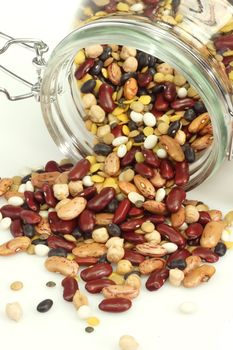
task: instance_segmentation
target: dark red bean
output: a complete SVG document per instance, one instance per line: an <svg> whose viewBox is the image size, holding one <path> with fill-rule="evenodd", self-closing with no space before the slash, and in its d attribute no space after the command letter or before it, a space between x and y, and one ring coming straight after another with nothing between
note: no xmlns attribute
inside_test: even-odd
<svg viewBox="0 0 233 350"><path fill-rule="evenodd" d="M141 218L139 219L131 219L120 225L121 230L124 231L133 231L140 227L145 220L146 219Z"/></svg>
<svg viewBox="0 0 233 350"><path fill-rule="evenodd" d="M201 259L207 261L205 262L213 263L217 262L219 260L219 256L214 252L211 249L202 247L197 247L192 251L192 255L197 256L199 256Z"/></svg>
<svg viewBox="0 0 233 350"><path fill-rule="evenodd" d="M99 91L99 105L103 108L105 112L110 113L114 110L116 106L113 100L112 95L114 91L112 87L109 85L105 83L104 83L100 86Z"/></svg>
<svg viewBox="0 0 233 350"><path fill-rule="evenodd" d="M111 128L111 132L115 137L116 138L122 136L123 132L122 131L122 127L124 126L120 125L117 125L117 126L112 129Z"/></svg>
<svg viewBox="0 0 233 350"><path fill-rule="evenodd" d="M167 262L168 265L171 264L172 261L177 260L183 260L181 259L185 260L187 257L191 256L191 253L186 249L180 249L176 251L170 255L169 256Z"/></svg>
<svg viewBox="0 0 233 350"><path fill-rule="evenodd" d="M104 299L99 305L99 309L106 312L114 312L114 313L127 311L132 305L132 303L130 299L122 298L111 298L107 299Z"/></svg>
<svg viewBox="0 0 233 350"><path fill-rule="evenodd" d="M144 214L144 209L140 208L139 208L134 207L130 209L128 213L128 216L133 217L140 216Z"/></svg>
<svg viewBox="0 0 233 350"><path fill-rule="evenodd" d="M171 103L171 108L178 111L193 107L195 103L195 100L194 100L190 98L186 98L186 99L177 100Z"/></svg>
<svg viewBox="0 0 233 350"><path fill-rule="evenodd" d="M22 219L24 223L31 224L38 224L41 220L41 216L37 213L30 210L22 210L20 214L20 218Z"/></svg>
<svg viewBox="0 0 233 350"><path fill-rule="evenodd" d="M73 242L68 241L61 237L53 235L52 235L47 238L47 243L49 247L54 249L58 248L62 248L66 250L67 252L71 252L76 246L77 245Z"/></svg>
<svg viewBox="0 0 233 350"><path fill-rule="evenodd" d="M38 190L34 192L34 197L36 201L40 204L44 204L45 202L44 194L42 190Z"/></svg>
<svg viewBox="0 0 233 350"><path fill-rule="evenodd" d="M97 279L102 279L100 278L108 277L112 272L112 266L108 263L99 263L91 267L87 268L81 271L80 275L83 280L87 282L90 281Z"/></svg>
<svg viewBox="0 0 233 350"><path fill-rule="evenodd" d="M30 191L25 191L24 194L25 200L30 210L32 210L38 212L40 208L40 206L38 202L36 200L34 194L34 192Z"/></svg>
<svg viewBox="0 0 233 350"><path fill-rule="evenodd" d="M154 20L155 14L157 12L157 8L158 4L157 5L153 5L146 7L143 13L143 16L147 17ZM143 0L146 1L147 1L147 0ZM149 1L151 0L148 0Z"/></svg>
<svg viewBox="0 0 233 350"><path fill-rule="evenodd" d="M153 167L154 168L158 168L160 165L160 160L154 153L152 150L143 149L143 151L142 152L145 159L145 163Z"/></svg>
<svg viewBox="0 0 233 350"><path fill-rule="evenodd" d="M131 231L129 232L124 232L123 234L123 238L127 241L134 244L139 244L144 243L146 242L146 238L145 240L144 235L140 234L135 234L135 233Z"/></svg>
<svg viewBox="0 0 233 350"><path fill-rule="evenodd" d="M173 102L176 98L177 94L176 89L176 85L174 83L170 82L166 82L165 84L165 88L163 94L165 99L169 102Z"/></svg>
<svg viewBox="0 0 233 350"><path fill-rule="evenodd" d="M57 162L52 160L50 161L48 161L45 166L45 172L54 172L56 171L61 172L61 170Z"/></svg>
<svg viewBox="0 0 233 350"><path fill-rule="evenodd" d="M146 73L138 73L137 80L139 86L142 87L146 87L152 80L152 75L148 72L144 72Z"/></svg>
<svg viewBox="0 0 233 350"><path fill-rule="evenodd" d="M201 236L203 231L203 226L199 223L194 223L190 224L188 228L187 228L185 232L189 240L190 239L195 239Z"/></svg>
<svg viewBox="0 0 233 350"><path fill-rule="evenodd" d="M135 171L141 175L142 176L148 178L148 179L153 177L154 175L154 171L150 167L143 163L137 163L135 166Z"/></svg>
<svg viewBox="0 0 233 350"><path fill-rule="evenodd" d="M145 256L144 256L137 252L130 250L125 249L125 254L123 259L129 260L133 265L138 265L145 260Z"/></svg>
<svg viewBox="0 0 233 350"><path fill-rule="evenodd" d="M143 0L144 3L150 5L154 5L154 6L158 4L159 2L159 0Z"/></svg>
<svg viewBox="0 0 233 350"><path fill-rule="evenodd" d="M208 212L206 211L200 211L199 214L199 218L198 222L202 225L204 226L209 222L211 221L211 218Z"/></svg>
<svg viewBox="0 0 233 350"><path fill-rule="evenodd" d="M17 219L13 220L10 226L10 231L13 237L19 237L24 235L22 224L21 220L20 219Z"/></svg>
<svg viewBox="0 0 233 350"><path fill-rule="evenodd" d="M115 189L111 187L104 187L100 192L100 193L95 196L88 202L87 207L89 209L95 212L99 212L103 210L111 201L115 196Z"/></svg>
<svg viewBox="0 0 233 350"><path fill-rule="evenodd" d="M79 80L83 78L88 71L92 68L95 63L95 60L92 58L88 58L84 63L79 66L75 73L75 78Z"/></svg>
<svg viewBox="0 0 233 350"><path fill-rule="evenodd" d="M149 221L155 224L160 224L164 222L165 220L165 216L161 215L154 214L152 215L146 216L144 217L144 221Z"/></svg>
<svg viewBox="0 0 233 350"><path fill-rule="evenodd" d="M138 149L135 147L134 147L129 151L127 152L125 156L121 159L121 166L124 167L125 167L132 164L135 160L135 155Z"/></svg>
<svg viewBox="0 0 233 350"><path fill-rule="evenodd" d="M229 57L224 57L222 62L223 62L224 65L227 66L233 61L233 56L227 56Z"/></svg>
<svg viewBox="0 0 233 350"><path fill-rule="evenodd" d="M165 268L161 269L159 269L152 272L146 282L146 288L150 291L155 291L161 288L165 282L168 278L169 274L169 270Z"/></svg>
<svg viewBox="0 0 233 350"><path fill-rule="evenodd" d="M120 202L120 203L118 207L115 212L113 219L113 223L115 224L119 224L123 222L126 218L129 211L131 207L131 202L127 198Z"/></svg>
<svg viewBox="0 0 233 350"><path fill-rule="evenodd" d="M227 35L221 36L215 39L214 42L215 46L217 50L226 49L233 49L233 34L231 34Z"/></svg>
<svg viewBox="0 0 233 350"><path fill-rule="evenodd" d="M16 207L12 205L5 205L1 207L0 211L3 217L9 217L13 220L21 218L20 217L20 215L23 209L24 208L19 207Z"/></svg>
<svg viewBox="0 0 233 350"><path fill-rule="evenodd" d="M89 172L90 168L90 162L86 159L81 159L81 160L77 162L75 166L71 169L68 175L69 180L72 181L76 181L81 179Z"/></svg>
<svg viewBox="0 0 233 350"><path fill-rule="evenodd" d="M186 241L179 231L172 227L166 224L160 224L156 226L156 228L161 235L171 242L175 243L176 244L181 247L184 247L186 243Z"/></svg>
<svg viewBox="0 0 233 350"><path fill-rule="evenodd" d="M42 185L42 190L44 194L46 204L50 207L55 208L56 205L58 201L57 200L54 195L52 186L50 186L50 185L46 183Z"/></svg>
<svg viewBox="0 0 233 350"><path fill-rule="evenodd" d="M77 280L75 278L68 276L62 280L62 283L61 283L64 289L63 290L63 296L64 300L71 302L72 302L75 292L79 289Z"/></svg>
<svg viewBox="0 0 233 350"><path fill-rule="evenodd" d="M173 178L175 174L172 162L170 160L166 159L162 159L160 165L160 173L163 178L167 180L173 179Z"/></svg>
<svg viewBox="0 0 233 350"><path fill-rule="evenodd" d="M116 13L117 9L117 2L116 4L115 0L110 0L110 1L104 8L104 10L108 13Z"/></svg>
<svg viewBox="0 0 233 350"><path fill-rule="evenodd" d="M165 99L163 93L158 93L160 94L157 94L154 105L154 109L160 112L166 112L169 108L169 102L166 100Z"/></svg>
<svg viewBox="0 0 233 350"><path fill-rule="evenodd" d="M90 293L95 294L100 293L104 287L106 287L110 285L115 285L115 282L109 279L95 279L97 280L93 280L86 283L85 286L86 290Z"/></svg>
<svg viewBox="0 0 233 350"><path fill-rule="evenodd" d="M98 259L94 257L75 257L75 261L81 266L90 266L95 265L98 261Z"/></svg>
<svg viewBox="0 0 233 350"><path fill-rule="evenodd" d="M75 229L77 226L77 219L69 220L64 221L64 220L59 219L56 212L50 212L48 217L49 219L50 227L53 233L58 234L72 234Z"/></svg>
<svg viewBox="0 0 233 350"><path fill-rule="evenodd" d="M97 192L96 187L92 186L92 187L85 188L84 190L78 193L79 198L80 197L83 197L88 200L89 200L95 196Z"/></svg>
<svg viewBox="0 0 233 350"><path fill-rule="evenodd" d="M181 208L182 204L186 197L186 193L184 189L180 187L176 187L172 189L167 196L166 200L166 204L167 208L171 213L175 213L176 212Z"/></svg>
<svg viewBox="0 0 233 350"><path fill-rule="evenodd" d="M79 215L78 220L78 226L81 231L85 233L90 233L94 230L95 224L95 216L93 212L87 209L86 209Z"/></svg>
<svg viewBox="0 0 233 350"><path fill-rule="evenodd" d="M188 239L187 241L187 245L190 246L199 246L200 244L200 236L199 238L193 239Z"/></svg>
<svg viewBox="0 0 233 350"><path fill-rule="evenodd" d="M67 163L60 165L60 169L62 173L63 172L70 171L74 165L71 163Z"/></svg>
<svg viewBox="0 0 233 350"><path fill-rule="evenodd" d="M178 186L183 186L187 184L189 180L189 166L187 161L182 161L184 162L176 162L175 167L175 184Z"/></svg>

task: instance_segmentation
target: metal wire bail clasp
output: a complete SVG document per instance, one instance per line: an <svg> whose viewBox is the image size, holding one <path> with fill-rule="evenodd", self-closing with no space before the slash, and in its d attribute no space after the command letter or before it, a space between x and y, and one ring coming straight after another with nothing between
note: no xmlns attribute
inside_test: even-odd
<svg viewBox="0 0 233 350"><path fill-rule="evenodd" d="M9 100L14 101L20 100L32 97L34 96L39 101L39 93L41 85L42 79L42 72L46 65L46 62L43 56L48 51L49 47L43 41L34 39L25 39L19 38L17 39L10 36L1 32L0 33L0 37L1 37L7 40L3 46L0 50L0 55L5 53L12 44L18 44L29 50L34 51L36 55L32 61L33 65L36 67L37 77L37 81L34 83L32 83L19 76L10 70L0 64L0 69L13 78L21 82L30 88L30 92L15 96L9 93L9 91L3 87L0 87L0 92L4 93Z"/></svg>

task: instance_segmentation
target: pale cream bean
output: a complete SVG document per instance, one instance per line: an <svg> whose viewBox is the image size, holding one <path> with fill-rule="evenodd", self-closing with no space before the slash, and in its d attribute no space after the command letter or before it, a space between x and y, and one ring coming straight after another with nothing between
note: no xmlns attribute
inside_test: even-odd
<svg viewBox="0 0 233 350"><path fill-rule="evenodd" d="M81 181L70 181L68 185L70 194L74 197L77 196L78 193L83 191L83 182Z"/></svg>
<svg viewBox="0 0 233 350"><path fill-rule="evenodd" d="M22 318L23 312L21 306L18 302L12 302L14 303L10 303L6 304L6 306L5 311L8 318L17 322Z"/></svg>
<svg viewBox="0 0 233 350"><path fill-rule="evenodd" d="M123 60L125 60L130 57L135 57L137 52L135 48L124 46L123 46L121 51L120 56Z"/></svg>
<svg viewBox="0 0 233 350"><path fill-rule="evenodd" d="M125 335L121 337L119 341L119 346L121 350L137 350L139 346L139 345L135 339L135 338L129 335Z"/></svg>
<svg viewBox="0 0 233 350"><path fill-rule="evenodd" d="M101 45L95 44L97 45L92 45L85 48L85 52L87 57L94 58L96 58L100 56L103 52L103 47Z"/></svg>
<svg viewBox="0 0 233 350"><path fill-rule="evenodd" d="M95 96L93 94L89 93L87 94L85 94L82 98L82 103L84 108L86 109L90 109L92 106L97 105L97 101Z"/></svg>
<svg viewBox="0 0 233 350"><path fill-rule="evenodd" d="M129 57L124 61L123 66L123 70L126 72L136 72L138 67L138 62L136 58L134 57Z"/></svg>
<svg viewBox="0 0 233 350"><path fill-rule="evenodd" d="M59 199L57 200L62 200L68 197L69 195L69 188L67 184L56 184L54 185L53 186L53 191L55 198Z"/></svg>
<svg viewBox="0 0 233 350"><path fill-rule="evenodd" d="M92 122L97 123L102 123L104 121L105 117L105 112L101 107L97 105L92 105L94 106L91 106L89 114L90 114L90 118Z"/></svg>
<svg viewBox="0 0 233 350"><path fill-rule="evenodd" d="M150 233L145 234L145 236L144 236L147 241L150 242L158 243L158 245L161 241L161 237L160 233L156 230L154 230Z"/></svg>
<svg viewBox="0 0 233 350"><path fill-rule="evenodd" d="M171 285L178 287L180 286L184 278L184 272L180 270L177 268L173 269L172 268L169 272L169 281Z"/></svg>

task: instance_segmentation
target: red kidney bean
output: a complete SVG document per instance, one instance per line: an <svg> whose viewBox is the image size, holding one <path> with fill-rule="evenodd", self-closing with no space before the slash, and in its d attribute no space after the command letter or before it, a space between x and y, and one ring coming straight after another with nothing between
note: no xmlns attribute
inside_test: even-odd
<svg viewBox="0 0 233 350"><path fill-rule="evenodd" d="M181 208L182 204L186 197L186 193L184 189L180 187L174 187L169 193L166 198L166 204L167 208L171 213L175 213L176 212Z"/></svg>
<svg viewBox="0 0 233 350"><path fill-rule="evenodd" d="M120 125L118 125L112 129L111 128L111 132L115 137L116 138L120 136L122 136L123 132L122 134L122 127L124 126Z"/></svg>
<svg viewBox="0 0 233 350"><path fill-rule="evenodd" d="M57 162L52 160L50 161L48 161L45 166L45 172L54 172L56 171L61 172L61 170Z"/></svg>
<svg viewBox="0 0 233 350"><path fill-rule="evenodd" d="M231 34L227 35L221 36L215 39L214 42L215 46L217 50L226 49L233 49L233 34Z"/></svg>
<svg viewBox="0 0 233 350"><path fill-rule="evenodd" d="M211 218L208 212L206 211L200 211L199 214L199 219L198 221L200 224L205 226L207 223L211 221Z"/></svg>
<svg viewBox="0 0 233 350"><path fill-rule="evenodd" d="M3 217L9 217L13 220L21 218L20 217L20 215L23 209L24 208L19 207L16 207L12 205L5 205L1 207L0 211Z"/></svg>
<svg viewBox="0 0 233 350"><path fill-rule="evenodd" d="M120 225L121 230L124 231L133 231L140 227L145 220L146 219L141 218L139 219L131 219Z"/></svg>
<svg viewBox="0 0 233 350"><path fill-rule="evenodd" d="M90 233L94 230L95 224L95 216L93 212L87 209L86 209L79 215L78 220L78 226L81 231L85 233Z"/></svg>
<svg viewBox="0 0 233 350"><path fill-rule="evenodd" d="M171 264L172 261L177 260L184 260L188 257L192 255L187 249L180 249L176 251L170 255L169 256L167 262L168 265Z"/></svg>
<svg viewBox="0 0 233 350"><path fill-rule="evenodd" d="M34 192L34 197L36 201L40 204L44 204L45 202L44 194L42 190L38 190Z"/></svg>
<svg viewBox="0 0 233 350"><path fill-rule="evenodd" d="M91 267L87 268L81 271L80 275L83 280L87 282L90 281L97 279L102 279L100 278L108 277L112 272L112 266L108 263L99 263Z"/></svg>
<svg viewBox="0 0 233 350"><path fill-rule="evenodd" d="M90 168L90 162L86 159L81 159L81 160L77 162L75 166L71 169L68 175L69 180L72 181L80 180L81 179L89 172Z"/></svg>
<svg viewBox="0 0 233 350"><path fill-rule="evenodd" d="M143 0L144 3L150 5L154 5L154 6L158 4L159 2L159 0Z"/></svg>
<svg viewBox="0 0 233 350"><path fill-rule="evenodd" d="M138 265L145 260L145 256L144 256L137 252L130 250L125 249L125 254L123 259L129 260L133 265Z"/></svg>
<svg viewBox="0 0 233 350"><path fill-rule="evenodd" d="M121 166L124 167L125 167L132 164L135 160L135 155L138 149L135 147L132 148L132 149L127 152L125 156L121 159Z"/></svg>
<svg viewBox="0 0 233 350"><path fill-rule="evenodd" d="M13 220L10 226L10 231L13 237L19 237L24 235L23 229L22 227L22 223L20 219L16 219L14 220Z"/></svg>
<svg viewBox="0 0 233 350"><path fill-rule="evenodd" d="M175 184L178 186L183 186L188 183L189 179L189 166L187 161L182 161L184 162L176 162L175 167Z"/></svg>
<svg viewBox="0 0 233 350"><path fill-rule="evenodd" d="M108 13L116 13L117 9L117 5L115 1L116 0L110 0L110 2L104 7L104 11L106 11Z"/></svg>
<svg viewBox="0 0 233 350"><path fill-rule="evenodd" d="M41 216L37 213L30 210L22 210L20 214L20 218L22 219L24 223L30 224L34 224L34 225L39 223L41 220Z"/></svg>
<svg viewBox="0 0 233 350"><path fill-rule="evenodd" d="M50 225L50 227L53 233L62 234L71 234L77 226L77 219L69 220L64 221L59 218L58 217L56 212L50 212L48 216Z"/></svg>
<svg viewBox="0 0 233 350"><path fill-rule="evenodd" d="M165 268L161 268L163 269L159 269L152 272L146 282L146 288L150 291L155 291L161 288L165 282L168 278L169 274L169 270Z"/></svg>
<svg viewBox="0 0 233 350"><path fill-rule="evenodd" d="M77 257L76 255L75 260L80 266L89 266L94 265L98 262L98 258L92 257Z"/></svg>
<svg viewBox="0 0 233 350"><path fill-rule="evenodd" d="M62 280L62 283L61 283L64 288L63 291L63 296L64 300L71 302L72 302L75 292L79 289L77 280L75 278L68 276Z"/></svg>
<svg viewBox="0 0 233 350"><path fill-rule="evenodd" d="M95 62L95 59L91 58L88 58L84 63L80 65L78 69L76 70L75 75L76 79L78 80L82 79L85 75L93 66Z"/></svg>
<svg viewBox="0 0 233 350"><path fill-rule="evenodd" d="M201 236L203 231L203 226L199 223L194 223L190 224L188 228L187 228L185 232L189 240L190 239L195 239Z"/></svg>
<svg viewBox="0 0 233 350"><path fill-rule="evenodd" d="M54 195L52 186L48 185L50 184L44 183L42 186L42 190L44 194L46 204L50 207L55 208L56 205L58 201L57 200Z"/></svg>
<svg viewBox="0 0 233 350"><path fill-rule="evenodd" d="M53 235L52 235L47 238L47 243L49 247L54 249L58 248L62 248L66 250L67 252L71 252L76 246L76 243L68 241L61 237Z"/></svg>
<svg viewBox="0 0 233 350"><path fill-rule="evenodd" d="M89 209L95 212L99 212L103 210L112 200L115 196L115 189L111 187L104 187L100 192L100 193L95 196L88 202L87 207Z"/></svg>
<svg viewBox="0 0 233 350"><path fill-rule="evenodd" d="M71 163L66 163L62 165L60 165L60 168L61 172L65 172L71 170L74 165Z"/></svg>
<svg viewBox="0 0 233 350"><path fill-rule="evenodd" d="M169 102L173 102L176 98L177 94L176 89L176 85L174 83L170 82L166 82L165 84L165 88L163 94L165 99Z"/></svg>
<svg viewBox="0 0 233 350"><path fill-rule="evenodd" d="M103 108L105 112L110 113L114 110L116 106L113 100L112 95L114 91L112 87L109 85L105 83L104 83L100 86L99 91L99 105Z"/></svg>
<svg viewBox="0 0 233 350"><path fill-rule="evenodd" d="M166 100L165 99L163 93L158 93L160 94L157 94L154 105L154 109L160 112L166 112L169 108L169 102Z"/></svg>
<svg viewBox="0 0 233 350"><path fill-rule="evenodd" d="M160 165L160 173L163 178L168 180L173 179L174 175L175 175L173 166L171 161L167 159L162 159Z"/></svg>
<svg viewBox="0 0 233 350"><path fill-rule="evenodd" d="M219 256L214 252L211 249L202 247L197 247L192 251L192 255L196 256L196 255L200 257L203 261L204 260L209 263L214 263L218 261L219 260Z"/></svg>
<svg viewBox="0 0 233 350"><path fill-rule="evenodd" d="M227 56L229 57L224 57L223 61L222 61L225 66L228 66L233 60L233 56Z"/></svg>
<svg viewBox="0 0 233 350"><path fill-rule="evenodd" d="M144 217L144 221L150 221L155 224L160 224L164 222L165 220L165 216L161 215L158 215L155 214L147 216Z"/></svg>
<svg viewBox="0 0 233 350"><path fill-rule="evenodd" d="M145 159L145 163L153 167L154 168L158 168L160 165L160 159L156 156L152 150L143 149L143 151L142 152Z"/></svg>
<svg viewBox="0 0 233 350"><path fill-rule="evenodd" d="M156 110L154 106L153 105L153 109L151 111L152 114L158 119L165 113L161 112L160 112Z"/></svg>
<svg viewBox="0 0 233 350"><path fill-rule="evenodd" d="M186 243L186 241L179 231L172 227L166 224L158 224L156 228L162 236L169 240L169 241L174 243L181 247L184 247Z"/></svg>
<svg viewBox="0 0 233 350"><path fill-rule="evenodd" d="M25 200L30 210L32 210L38 212L40 208L40 206L35 199L34 194L34 192L30 191L25 191L24 194Z"/></svg>
<svg viewBox="0 0 233 350"><path fill-rule="evenodd" d="M144 214L144 209L140 208L139 208L134 207L130 209L128 213L128 216L133 217L140 216Z"/></svg>
<svg viewBox="0 0 233 350"><path fill-rule="evenodd" d="M90 187L86 188L82 191L78 193L79 198L80 197L84 197L84 198L89 200L96 195L97 192L96 187L92 186L94 187Z"/></svg>
<svg viewBox="0 0 233 350"><path fill-rule="evenodd" d="M120 203L118 207L115 212L113 219L113 223L115 224L119 224L123 222L126 218L129 211L131 207L131 202L127 198L120 202Z"/></svg>
<svg viewBox="0 0 233 350"><path fill-rule="evenodd" d="M111 298L107 299L104 299L99 305L99 309L106 312L114 312L114 313L127 311L132 305L132 303L130 299L122 298Z"/></svg>
<svg viewBox="0 0 233 350"><path fill-rule="evenodd" d="M149 179L150 177L151 179L154 175L154 172L150 167L143 163L137 163L135 166L135 171L141 175L142 176Z"/></svg>
<svg viewBox="0 0 233 350"><path fill-rule="evenodd" d="M171 108L178 111L193 107L195 103L195 100L190 98L186 98L186 99L177 100L171 103Z"/></svg>
<svg viewBox="0 0 233 350"><path fill-rule="evenodd" d="M137 77L138 85L141 87L146 87L152 80L152 75L148 72L144 72L146 73L138 73Z"/></svg>
<svg viewBox="0 0 233 350"><path fill-rule="evenodd" d="M115 282L111 280L107 279L95 279L97 280L93 280L86 283L85 287L88 292L94 294L100 293L104 287L106 287L110 285L115 285Z"/></svg>
<svg viewBox="0 0 233 350"><path fill-rule="evenodd" d="M127 241L134 244L139 244L144 243L146 242L146 238L145 240L144 235L140 234L135 234L135 233L131 231L129 232L124 232L123 234L123 238Z"/></svg>

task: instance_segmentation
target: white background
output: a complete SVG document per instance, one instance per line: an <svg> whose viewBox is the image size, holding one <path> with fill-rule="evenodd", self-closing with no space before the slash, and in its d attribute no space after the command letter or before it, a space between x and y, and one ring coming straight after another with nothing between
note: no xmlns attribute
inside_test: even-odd
<svg viewBox="0 0 233 350"><path fill-rule="evenodd" d="M217 273L209 283L195 290L177 289L167 285L160 290L152 293L143 291L140 297L134 301L134 306L128 313L116 315L106 314L99 312L97 306L102 297L88 297L94 313L101 319L101 325L91 334L84 333L85 322L79 320L71 303L67 303L62 299L61 276L48 273L43 266L43 258L23 254L13 257L0 258L0 317L1 349L31 349L52 348L58 350L67 348L87 350L117 350L118 338L123 334L133 334L141 345L140 350L166 349L193 350L219 350L225 347L232 348L233 306L233 252L229 251L217 266ZM63 158L48 134L41 115L39 104L32 99L18 102L10 102L0 93L0 157L1 161L0 176L12 176L21 173L23 168L40 165L51 159L59 160ZM53 47L60 41L70 28L74 12L79 1L45 1L14 0L2 2L0 14L0 30L16 37L35 37L40 38ZM204 201L212 207L226 212L233 208L233 191L232 180L233 164L226 161L217 175L190 194L191 198ZM31 53L20 49L12 49L5 58L0 56L0 65L4 62L29 79L33 77L30 65ZM19 301L22 305L24 312L23 318L18 324L7 319L4 312L5 303ZM178 305L185 301L194 301L198 307L198 312L192 316L178 313ZM53 298L54 307L46 314L39 314L36 310L37 303L46 298ZM22 92L21 86L0 74L0 86L7 86L12 93ZM10 291L9 284L16 279L24 282L24 289L18 292ZM57 281L57 286L53 289L46 288L45 283L50 280ZM10 238L10 233L0 232L0 243Z"/></svg>

